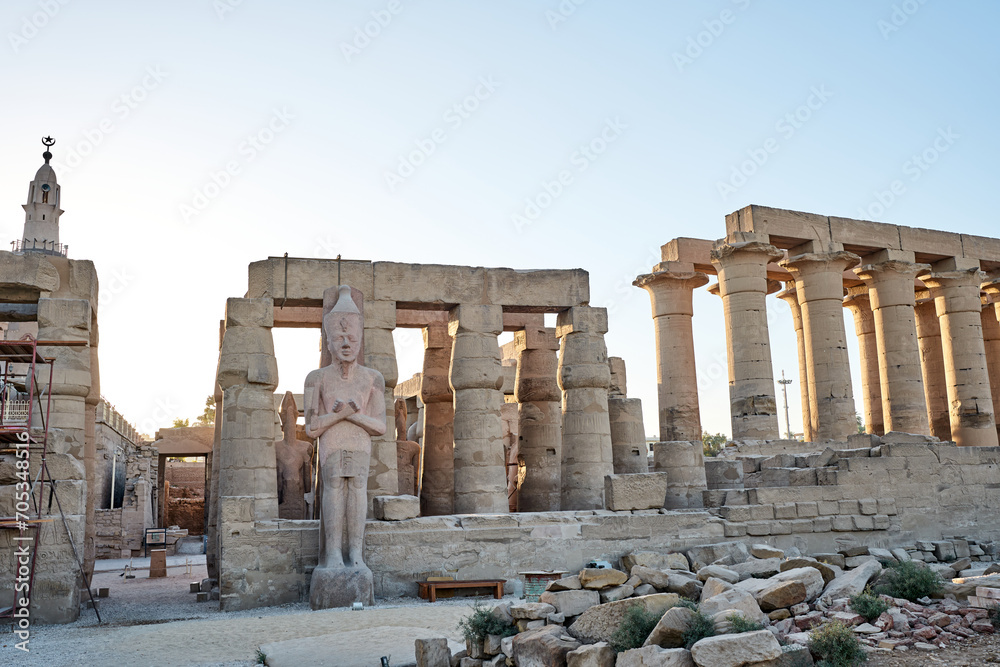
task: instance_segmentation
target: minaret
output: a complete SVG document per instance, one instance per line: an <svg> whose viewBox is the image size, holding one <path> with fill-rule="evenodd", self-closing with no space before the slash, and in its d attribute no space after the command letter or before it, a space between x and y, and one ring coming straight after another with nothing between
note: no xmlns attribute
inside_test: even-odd
<svg viewBox="0 0 1000 667"><path fill-rule="evenodd" d="M48 150L56 141L50 137L46 137L41 140L46 149L42 155L45 162L39 169L30 185L27 202L23 207L26 213L23 235L16 250L22 252L30 252L54 255L66 255L67 247L59 244L59 218L63 212L60 208L60 190L54 170L49 163L53 155Z"/></svg>

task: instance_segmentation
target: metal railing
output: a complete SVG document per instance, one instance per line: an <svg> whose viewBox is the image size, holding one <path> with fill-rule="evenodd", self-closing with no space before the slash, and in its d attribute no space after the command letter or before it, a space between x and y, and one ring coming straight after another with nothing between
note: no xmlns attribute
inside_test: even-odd
<svg viewBox="0 0 1000 667"><path fill-rule="evenodd" d="M33 239L29 242L26 238L11 242L12 248L12 252L18 253L31 252L68 257L68 244L62 244L48 241Z"/></svg>

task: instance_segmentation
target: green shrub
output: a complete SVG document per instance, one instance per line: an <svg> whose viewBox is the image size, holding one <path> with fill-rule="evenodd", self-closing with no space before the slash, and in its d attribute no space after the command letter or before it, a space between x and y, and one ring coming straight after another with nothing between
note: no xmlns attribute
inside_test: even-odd
<svg viewBox="0 0 1000 667"><path fill-rule="evenodd" d="M912 601L938 593L942 590L943 582L940 576L922 563L915 561L904 561L897 563L891 564L878 581L875 591L897 598L902 598Z"/></svg>
<svg viewBox="0 0 1000 667"><path fill-rule="evenodd" d="M517 634L516 626L502 618L493 615L492 610L479 602L475 602L473 608L473 613L468 617L459 620L458 628L463 634L467 641L478 642L484 641L487 635L498 635L505 637Z"/></svg>
<svg viewBox="0 0 1000 667"><path fill-rule="evenodd" d="M760 623L747 618L741 614L731 614L726 618L730 625L730 634L736 634L756 631L764 629L764 625Z"/></svg>
<svg viewBox="0 0 1000 667"><path fill-rule="evenodd" d="M695 643L704 638L715 636L715 626L712 618L708 616L699 610L695 610L695 614L688 629L683 635L684 647L690 649Z"/></svg>
<svg viewBox="0 0 1000 667"><path fill-rule="evenodd" d="M849 602L851 608L870 622L876 619L890 608L890 604L873 592L870 587L866 587L862 593L850 597Z"/></svg>
<svg viewBox="0 0 1000 667"><path fill-rule="evenodd" d="M809 646L810 651L818 660L817 667L855 667L867 661L867 656L852 629L840 621L831 621L812 631Z"/></svg>
<svg viewBox="0 0 1000 667"><path fill-rule="evenodd" d="M609 640L609 645L617 652L641 647L666 611L656 612L647 611L642 604L636 603L628 608L621 623Z"/></svg>

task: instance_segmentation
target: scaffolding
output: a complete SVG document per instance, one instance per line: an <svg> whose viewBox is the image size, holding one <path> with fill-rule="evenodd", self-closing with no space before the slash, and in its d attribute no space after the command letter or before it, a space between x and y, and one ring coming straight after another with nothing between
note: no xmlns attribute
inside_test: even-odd
<svg viewBox="0 0 1000 667"><path fill-rule="evenodd" d="M38 347L53 346L86 346L86 341L39 341L29 334L16 341L0 340L0 363L3 367L0 388L0 454L15 454L18 483L16 486L15 517L0 517L0 529L18 531L12 542L17 546L32 545L27 580L27 607L30 611L41 525L54 519L44 516L51 513L54 500L71 548L99 622L100 616L86 573L67 523L56 489L56 481L51 478L46 464L51 406L51 390L55 359L42 357ZM19 609L20 596L15 595L13 606L0 610L0 619L14 619ZM33 453L38 453L38 468L32 472L28 466ZM47 511L43 511L44 500L47 495Z"/></svg>

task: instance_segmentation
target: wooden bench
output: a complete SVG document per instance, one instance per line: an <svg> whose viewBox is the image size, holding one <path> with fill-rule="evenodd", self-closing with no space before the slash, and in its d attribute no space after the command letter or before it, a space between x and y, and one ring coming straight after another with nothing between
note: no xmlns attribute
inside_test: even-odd
<svg viewBox="0 0 1000 667"><path fill-rule="evenodd" d="M495 599L501 599L503 595L503 587L506 580L451 580L449 581L418 581L419 593L419 597L423 599L429 599L430 602L435 602L437 597L437 590L442 589L446 590L464 588L492 588Z"/></svg>

